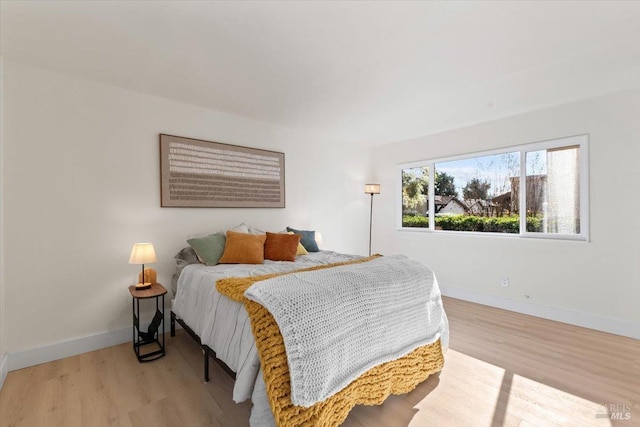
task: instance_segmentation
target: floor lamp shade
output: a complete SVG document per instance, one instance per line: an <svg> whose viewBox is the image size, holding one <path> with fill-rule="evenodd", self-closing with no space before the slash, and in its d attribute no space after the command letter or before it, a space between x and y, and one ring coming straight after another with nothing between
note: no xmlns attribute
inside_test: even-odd
<svg viewBox="0 0 640 427"><path fill-rule="evenodd" d="M365 194L370 194L371 196L370 213L370 222L369 245L369 256L371 256L371 251L372 229L372 214L373 200L373 196L376 194L380 194L380 184L365 184Z"/></svg>
<svg viewBox="0 0 640 427"><path fill-rule="evenodd" d="M373 195L376 194L380 194L380 184L365 184L365 194L369 194Z"/></svg>

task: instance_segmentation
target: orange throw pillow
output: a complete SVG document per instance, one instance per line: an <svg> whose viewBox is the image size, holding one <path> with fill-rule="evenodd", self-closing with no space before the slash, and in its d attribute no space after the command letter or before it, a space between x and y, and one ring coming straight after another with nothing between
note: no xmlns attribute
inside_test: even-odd
<svg viewBox="0 0 640 427"><path fill-rule="evenodd" d="M264 246L267 235L258 235L234 232L229 230L226 234L226 240L224 253L222 257L219 261L220 264L264 264Z"/></svg>
<svg viewBox="0 0 640 427"><path fill-rule="evenodd" d="M277 261L294 261L297 253L298 247L301 237L300 235L292 234L277 234L266 232L266 240L264 246L264 255L265 259Z"/></svg>

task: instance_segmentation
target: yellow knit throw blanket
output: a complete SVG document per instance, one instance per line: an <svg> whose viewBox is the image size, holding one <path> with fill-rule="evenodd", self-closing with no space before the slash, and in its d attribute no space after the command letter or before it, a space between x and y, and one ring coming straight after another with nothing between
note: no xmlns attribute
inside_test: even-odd
<svg viewBox="0 0 640 427"><path fill-rule="evenodd" d="M327 399L308 408L293 405L290 399L290 377L283 338L273 316L261 305L244 297L244 293L253 283L285 274L316 270L370 261L378 256L374 256L357 260L313 267L288 272L241 278L229 278L217 280L216 287L219 292L234 300L244 303L250 318L269 399L276 425L280 427L291 426L338 426L343 422L352 408L357 404L374 405L382 404L389 395L408 393L432 374L440 371L444 363L440 340L418 348L401 358L375 367L364 373L345 388Z"/></svg>

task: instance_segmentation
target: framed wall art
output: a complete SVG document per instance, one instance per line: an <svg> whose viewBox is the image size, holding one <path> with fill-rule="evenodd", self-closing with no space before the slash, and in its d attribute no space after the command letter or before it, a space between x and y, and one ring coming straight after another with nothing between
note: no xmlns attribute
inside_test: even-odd
<svg viewBox="0 0 640 427"><path fill-rule="evenodd" d="M285 208L285 184L284 153L162 134L160 136L161 207L236 207Z"/></svg>

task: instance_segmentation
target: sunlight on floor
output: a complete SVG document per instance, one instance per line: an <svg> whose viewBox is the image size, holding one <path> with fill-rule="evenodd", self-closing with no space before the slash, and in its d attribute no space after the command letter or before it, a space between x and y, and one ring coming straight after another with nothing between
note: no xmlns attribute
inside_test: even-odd
<svg viewBox="0 0 640 427"><path fill-rule="evenodd" d="M445 357L445 367L439 378L439 382L435 388L426 395L420 392L420 387L407 396L417 411L408 426L471 426L477 427L502 426L536 427L547 426L592 426L611 427L612 423L607 414L602 402L594 402L522 376L465 354L449 349ZM455 408L455 412L449 407L439 407L433 402L444 401L463 401L464 405ZM420 400L413 402L411 398Z"/></svg>
<svg viewBox="0 0 640 427"><path fill-rule="evenodd" d="M511 398L506 412L515 410L520 413L527 403L534 403L532 416L539 419L548 419L555 424L566 425L587 425L612 426L611 421L608 417L606 410L601 402L592 402L583 398L549 386L545 384L514 374L510 394Z"/></svg>

